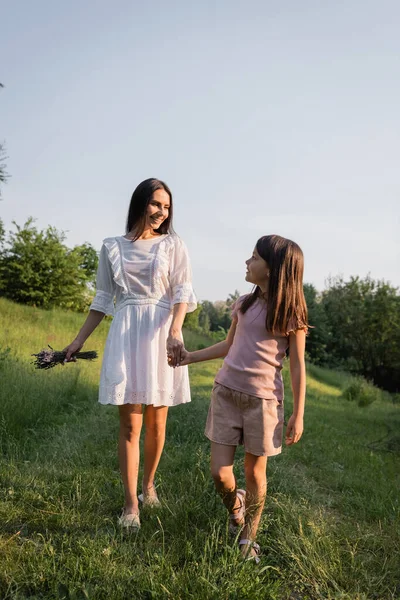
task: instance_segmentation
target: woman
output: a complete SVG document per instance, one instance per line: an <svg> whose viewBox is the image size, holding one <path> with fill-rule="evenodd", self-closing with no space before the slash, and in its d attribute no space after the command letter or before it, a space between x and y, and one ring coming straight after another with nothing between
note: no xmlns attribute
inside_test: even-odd
<svg viewBox="0 0 400 600"><path fill-rule="evenodd" d="M73 354L79 350L107 313L114 316L106 343L100 380L99 403L118 405L120 421L119 444L119 461L125 492L125 503L119 522L123 527L140 528L138 499L148 506L160 506L153 480L164 446L168 407L191 401L187 367L183 369L169 369L168 364L176 366L182 358L182 327L186 312L196 310L196 299L192 288L190 263L186 247L172 229L172 193L164 182L152 178L141 182L133 193L128 214L125 236L105 239L100 254L95 297L91 305L89 315L74 341L67 348L66 361L73 360ZM144 444L144 469L141 496L136 495L139 466L139 442L143 416L146 430Z"/></svg>

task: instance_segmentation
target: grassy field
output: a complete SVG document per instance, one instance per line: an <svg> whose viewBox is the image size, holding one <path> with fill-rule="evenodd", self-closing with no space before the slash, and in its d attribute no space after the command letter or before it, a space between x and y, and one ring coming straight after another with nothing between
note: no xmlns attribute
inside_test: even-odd
<svg viewBox="0 0 400 600"><path fill-rule="evenodd" d="M117 462L117 413L115 407L102 407L96 402L100 362L72 364L46 372L33 371L30 355L48 344L60 350L77 332L83 316L59 311L46 312L0 300L0 525L0 598L5 599L180 599L319 599L380 600L400 598L400 525L399 515L400 467L399 453L400 405L381 400L363 408L340 397L348 376L310 366L304 436L300 443L269 462L269 495L258 540L263 552L260 566L242 562L228 535L226 516L209 476L209 445L203 434L213 376L220 362L198 364L191 368L192 403L170 410L166 446L159 469L158 488L164 507L158 512L142 513L142 530L137 534L123 534L116 524L123 497ZM102 350L109 324L103 323L88 342L86 349ZM237 475L241 484L243 452L239 451ZM287 384L286 415L290 414L291 398ZM187 342L194 346L203 341L194 337Z"/></svg>

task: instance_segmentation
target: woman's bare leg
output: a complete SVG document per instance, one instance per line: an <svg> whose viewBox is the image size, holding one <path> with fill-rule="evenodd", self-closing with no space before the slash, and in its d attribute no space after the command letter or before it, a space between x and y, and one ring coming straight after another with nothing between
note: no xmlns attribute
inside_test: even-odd
<svg viewBox="0 0 400 600"><path fill-rule="evenodd" d="M144 453L143 494L151 496L154 489L154 481L155 475L162 453L164 447L166 430L166 424L168 413L168 407L163 406L159 407L151 405L146 407L144 416L145 428Z"/></svg>
<svg viewBox="0 0 400 600"><path fill-rule="evenodd" d="M143 418L141 404L126 404L119 407L120 424L118 452L120 469L125 492L125 499L124 512L126 515L139 512L138 506L137 487L140 454L139 445L140 436Z"/></svg>

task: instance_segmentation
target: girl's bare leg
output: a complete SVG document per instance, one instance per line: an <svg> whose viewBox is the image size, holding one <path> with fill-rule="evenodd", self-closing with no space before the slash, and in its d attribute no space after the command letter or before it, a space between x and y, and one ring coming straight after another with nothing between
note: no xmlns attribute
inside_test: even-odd
<svg viewBox="0 0 400 600"><path fill-rule="evenodd" d="M241 535L241 539L255 540L261 516L264 506L267 490L267 479L266 475L267 463L267 457L257 456L246 452L245 460L246 496L246 503L245 526L242 531ZM244 544L241 548L245 555L250 549Z"/></svg>
<svg viewBox="0 0 400 600"><path fill-rule="evenodd" d="M154 479L164 446L166 430L166 424L168 413L168 406L156 407L150 405L145 408L144 420L145 424L144 455L143 493L150 496L154 493Z"/></svg>
<svg viewBox="0 0 400 600"><path fill-rule="evenodd" d="M124 512L126 515L139 512L138 506L137 487L140 454L139 443L143 417L141 404L126 404L119 407L120 424L118 452L120 469L125 492L125 499Z"/></svg>
<svg viewBox="0 0 400 600"><path fill-rule="evenodd" d="M230 514L234 514L241 508L241 503L236 494L236 482L233 471L233 465L236 448L236 446L227 445L211 442L211 473L217 490L220 495L225 506Z"/></svg>

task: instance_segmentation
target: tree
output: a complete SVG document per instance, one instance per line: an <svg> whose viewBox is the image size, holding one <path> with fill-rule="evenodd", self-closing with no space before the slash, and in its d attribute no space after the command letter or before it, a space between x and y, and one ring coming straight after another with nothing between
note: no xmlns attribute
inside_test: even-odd
<svg viewBox="0 0 400 600"><path fill-rule="evenodd" d="M6 182L9 177L8 173L6 171L6 166L5 159L7 158L4 146L3 144L0 144L0 197L1 199L2 191L2 185Z"/></svg>
<svg viewBox="0 0 400 600"><path fill-rule="evenodd" d="M322 302L328 325L327 351L330 364L338 364L351 371L360 374L389 391L398 391L400 387L400 298L398 290L383 281L375 281L368 277L364 279L353 277L347 282L340 278L329 281L329 288L322 293Z"/></svg>
<svg viewBox="0 0 400 600"><path fill-rule="evenodd" d="M231 308L234 303L240 296L240 292L236 289L233 293L230 293L226 301L226 304L228 308Z"/></svg>
<svg viewBox="0 0 400 600"><path fill-rule="evenodd" d="M0 218L0 291L1 293L3 278L3 263L2 259L4 254L5 232L3 221Z"/></svg>
<svg viewBox="0 0 400 600"><path fill-rule="evenodd" d="M78 310L84 310L91 301L90 285L93 281L95 272L97 268L97 255L94 249L88 243L70 249L64 244L65 234L49 226L46 230L40 231L34 226L34 222L31 218L21 227L14 223L16 231L9 234L9 238L0 255L0 290L3 296L15 301L45 308L50 308L56 306Z"/></svg>
<svg viewBox="0 0 400 600"><path fill-rule="evenodd" d="M306 345L307 354L311 362L318 364L326 364L328 357L326 350L326 346L328 338L328 328L327 321L324 309L321 303L321 298L314 286L306 283L304 286L304 291L308 312L308 321L310 326L307 338Z"/></svg>
<svg viewBox="0 0 400 600"><path fill-rule="evenodd" d="M6 165L5 161L7 157L5 149L4 144L0 143L0 198L1 200L2 190L2 185L5 183L9 176L7 172L6 171ZM0 83L0 88L4 88L4 84Z"/></svg>
<svg viewBox="0 0 400 600"><path fill-rule="evenodd" d="M204 308L204 302L202 302L201 305L201 310L199 314L198 320L200 329L205 333L209 333L210 329L210 318L208 313Z"/></svg>
<svg viewBox="0 0 400 600"><path fill-rule="evenodd" d="M199 316L201 312L201 304L197 306L196 310L186 314L184 322L184 326L188 329L193 330L191 331L196 331L200 330L199 321Z"/></svg>
<svg viewBox="0 0 400 600"><path fill-rule="evenodd" d="M211 301L206 300L201 303L202 310L199 319L199 323L201 327L204 331L212 331L217 330L217 311L214 305Z"/></svg>
<svg viewBox="0 0 400 600"><path fill-rule="evenodd" d="M5 238L5 230L4 225L2 220L0 218L0 250L4 242Z"/></svg>
<svg viewBox="0 0 400 600"><path fill-rule="evenodd" d="M229 295L226 301L217 301L213 302L205 300L201 304L201 311L199 315L199 327L206 332L221 332L222 330L227 331L231 324L231 309L233 304L240 296L240 295L237 289L234 293L229 294Z"/></svg>
<svg viewBox="0 0 400 600"><path fill-rule="evenodd" d="M90 288L94 289L96 280L97 269L98 265L98 254L91 244L86 242L79 246L74 247L72 251L77 258L79 263L79 268L82 270L86 277L86 281Z"/></svg>

